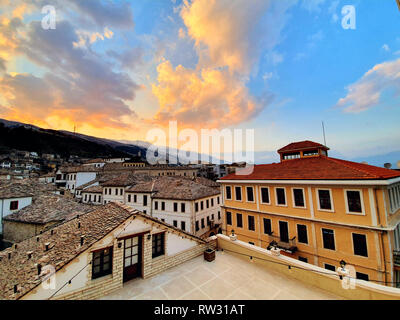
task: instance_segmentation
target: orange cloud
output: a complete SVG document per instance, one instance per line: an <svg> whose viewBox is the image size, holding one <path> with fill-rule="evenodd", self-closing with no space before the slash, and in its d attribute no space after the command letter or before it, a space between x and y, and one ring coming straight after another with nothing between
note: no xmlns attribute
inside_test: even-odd
<svg viewBox="0 0 400 320"><path fill-rule="evenodd" d="M227 70L207 69L202 69L200 73L190 69L179 66L174 69L169 61L165 61L157 67L158 77L158 84L152 84L152 93L157 97L161 108L154 118L155 122L167 125L169 121L173 119L178 121L181 126L199 128L203 126L210 127L216 127L227 126L240 123L254 116L261 108L259 104L250 96L247 89L243 83L236 78L231 76Z"/></svg>

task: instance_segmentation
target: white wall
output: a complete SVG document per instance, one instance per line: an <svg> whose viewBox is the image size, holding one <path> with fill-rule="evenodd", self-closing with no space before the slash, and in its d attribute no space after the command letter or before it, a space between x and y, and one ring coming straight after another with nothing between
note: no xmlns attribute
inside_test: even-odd
<svg viewBox="0 0 400 320"><path fill-rule="evenodd" d="M32 197L23 197L21 198L0 199L0 233L2 233L2 218L15 212L31 204L32 202ZM18 209L16 210L10 210L10 203L13 201L18 201Z"/></svg>

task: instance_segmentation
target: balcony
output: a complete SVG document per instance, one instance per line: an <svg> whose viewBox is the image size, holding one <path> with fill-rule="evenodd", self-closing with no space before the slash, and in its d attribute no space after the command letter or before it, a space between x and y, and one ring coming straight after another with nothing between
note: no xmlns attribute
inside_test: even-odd
<svg viewBox="0 0 400 320"><path fill-rule="evenodd" d="M394 264L396 267L400 267L400 251L396 250L393 251L393 256Z"/></svg>
<svg viewBox="0 0 400 320"><path fill-rule="evenodd" d="M272 241L269 244L268 249L275 246L280 249L288 253L292 254L296 252L297 251L296 240L295 242L296 237L294 237L291 239L287 239L287 241L285 241L278 236L271 234L269 236Z"/></svg>

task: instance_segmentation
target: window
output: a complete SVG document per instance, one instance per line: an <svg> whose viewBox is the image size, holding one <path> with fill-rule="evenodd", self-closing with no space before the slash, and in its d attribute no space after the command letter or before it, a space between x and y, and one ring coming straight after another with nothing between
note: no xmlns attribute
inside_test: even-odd
<svg viewBox="0 0 400 320"><path fill-rule="evenodd" d="M246 187L247 197L247 201L250 202L254 202L254 198L253 187Z"/></svg>
<svg viewBox="0 0 400 320"><path fill-rule="evenodd" d="M300 262L301 261L307 263L308 263L308 259L304 257L299 256L298 258Z"/></svg>
<svg viewBox="0 0 400 320"><path fill-rule="evenodd" d="M251 231L255 231L255 223L254 216L248 216L248 229Z"/></svg>
<svg viewBox="0 0 400 320"><path fill-rule="evenodd" d="M143 195L143 206L147 206L147 195Z"/></svg>
<svg viewBox="0 0 400 320"><path fill-rule="evenodd" d="M235 200L237 201L241 201L242 199L242 194L241 192L242 190L240 186L236 186L238 187L235 187Z"/></svg>
<svg viewBox="0 0 400 320"><path fill-rule="evenodd" d="M318 190L319 204L319 209L322 210L333 210L332 203L331 194L330 190Z"/></svg>
<svg viewBox="0 0 400 320"><path fill-rule="evenodd" d="M195 212L198 212L199 208L199 205L196 201L195 206Z"/></svg>
<svg viewBox="0 0 400 320"><path fill-rule="evenodd" d="M367 246L366 235L353 233L352 236L353 240L353 244L354 254L357 255L361 256L368 257Z"/></svg>
<svg viewBox="0 0 400 320"><path fill-rule="evenodd" d="M202 229L205 228L205 221L203 217L201 220L201 227Z"/></svg>
<svg viewBox="0 0 400 320"><path fill-rule="evenodd" d="M200 203L200 209L203 210L204 208L204 204L202 200Z"/></svg>
<svg viewBox="0 0 400 320"><path fill-rule="evenodd" d="M118 195L118 189L116 187L115 191L115 195Z"/></svg>
<svg viewBox="0 0 400 320"><path fill-rule="evenodd" d="M218 212L218 220L222 219L221 218L221 215L219 210Z"/></svg>
<svg viewBox="0 0 400 320"><path fill-rule="evenodd" d="M334 231L330 229L326 229L322 228L323 244L323 245L325 249L335 250L335 244L334 235Z"/></svg>
<svg viewBox="0 0 400 320"><path fill-rule="evenodd" d="M255 243L250 241L249 242L250 245L255 245Z"/></svg>
<svg viewBox="0 0 400 320"><path fill-rule="evenodd" d="M206 203L206 208L209 208L209 200L207 198Z"/></svg>
<svg viewBox="0 0 400 320"><path fill-rule="evenodd" d="M128 202L131 202L131 195L129 193L128 198Z"/></svg>
<svg viewBox="0 0 400 320"><path fill-rule="evenodd" d="M181 203L181 212L184 213L185 211L185 203Z"/></svg>
<svg viewBox="0 0 400 320"><path fill-rule="evenodd" d="M232 219L231 214L230 212L226 212L226 217L227 225L232 225Z"/></svg>
<svg viewBox="0 0 400 320"><path fill-rule="evenodd" d="M112 247L104 249L94 252L93 251L92 270L92 279L94 279L110 274L112 274L112 251L113 253Z"/></svg>
<svg viewBox="0 0 400 320"><path fill-rule="evenodd" d="M271 220L266 218L263 218L264 230L264 234L266 234L271 235L272 233Z"/></svg>
<svg viewBox="0 0 400 320"><path fill-rule="evenodd" d="M161 210L165 210L165 202L161 202Z"/></svg>
<svg viewBox="0 0 400 320"><path fill-rule="evenodd" d="M155 201L154 204L154 209L157 210L158 210L158 201Z"/></svg>
<svg viewBox="0 0 400 320"><path fill-rule="evenodd" d="M266 203L268 204L270 203L269 194L269 188L261 188L261 201L262 203Z"/></svg>
<svg viewBox="0 0 400 320"><path fill-rule="evenodd" d="M174 210L173 208L174 212L176 212L178 211L178 203L174 203L173 206Z"/></svg>
<svg viewBox="0 0 400 320"><path fill-rule="evenodd" d="M297 207L305 207L304 194L303 189L293 189L294 206Z"/></svg>
<svg viewBox="0 0 400 320"><path fill-rule="evenodd" d="M306 225L304 225L298 224L297 226L298 238L298 242L301 243L308 244L308 240L307 229Z"/></svg>
<svg viewBox="0 0 400 320"><path fill-rule="evenodd" d="M231 188L230 186L226 186L226 199L230 199L228 200L232 199Z"/></svg>
<svg viewBox="0 0 400 320"><path fill-rule="evenodd" d="M328 264L325 263L325 269L332 271L336 271L336 267L332 265Z"/></svg>
<svg viewBox="0 0 400 320"><path fill-rule="evenodd" d="M173 220L173 226L176 227L177 227L177 220Z"/></svg>
<svg viewBox="0 0 400 320"><path fill-rule="evenodd" d="M286 205L286 201L285 190L284 188L276 188L277 204L280 205Z"/></svg>
<svg viewBox="0 0 400 320"><path fill-rule="evenodd" d="M152 258L158 257L159 256L164 255L164 247L165 237L165 233L161 233L157 234L153 234L152 237Z"/></svg>
<svg viewBox="0 0 400 320"><path fill-rule="evenodd" d="M210 223L210 218L211 217L207 216L207 224L209 227Z"/></svg>
<svg viewBox="0 0 400 320"><path fill-rule="evenodd" d="M186 229L185 225L185 221L181 221L181 230L185 231Z"/></svg>
<svg viewBox="0 0 400 320"><path fill-rule="evenodd" d="M198 230L199 232L199 221L196 221L196 228L195 226L197 232Z"/></svg>
<svg viewBox="0 0 400 320"><path fill-rule="evenodd" d="M10 204L10 210L17 210L18 208L18 201L11 201Z"/></svg>
<svg viewBox="0 0 400 320"><path fill-rule="evenodd" d="M360 273L361 272L356 272L356 279L364 280L365 281L369 281L369 278L368 274Z"/></svg>
<svg viewBox="0 0 400 320"><path fill-rule="evenodd" d="M214 205L214 198L211 198L211 207L215 206Z"/></svg>
<svg viewBox="0 0 400 320"><path fill-rule="evenodd" d="M120 189L120 195L123 195L123 189Z"/></svg>
<svg viewBox="0 0 400 320"><path fill-rule="evenodd" d="M237 223L237 227L241 228L243 227L242 214L237 213L236 215Z"/></svg>
<svg viewBox="0 0 400 320"><path fill-rule="evenodd" d="M107 195L108 191L108 189L106 187L104 190L105 195Z"/></svg>
<svg viewBox="0 0 400 320"><path fill-rule="evenodd" d="M346 190L347 209L349 213L362 213L363 211L360 191Z"/></svg>
<svg viewBox="0 0 400 320"><path fill-rule="evenodd" d="M220 204L220 197L217 197L217 204Z"/></svg>

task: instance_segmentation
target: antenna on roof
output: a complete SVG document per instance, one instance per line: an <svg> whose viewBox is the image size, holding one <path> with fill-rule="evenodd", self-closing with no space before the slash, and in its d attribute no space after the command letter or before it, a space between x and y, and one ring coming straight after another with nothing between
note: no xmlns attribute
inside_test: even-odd
<svg viewBox="0 0 400 320"><path fill-rule="evenodd" d="M326 141L325 130L324 123L322 120L322 128L323 132L324 144L326 147Z"/></svg>

